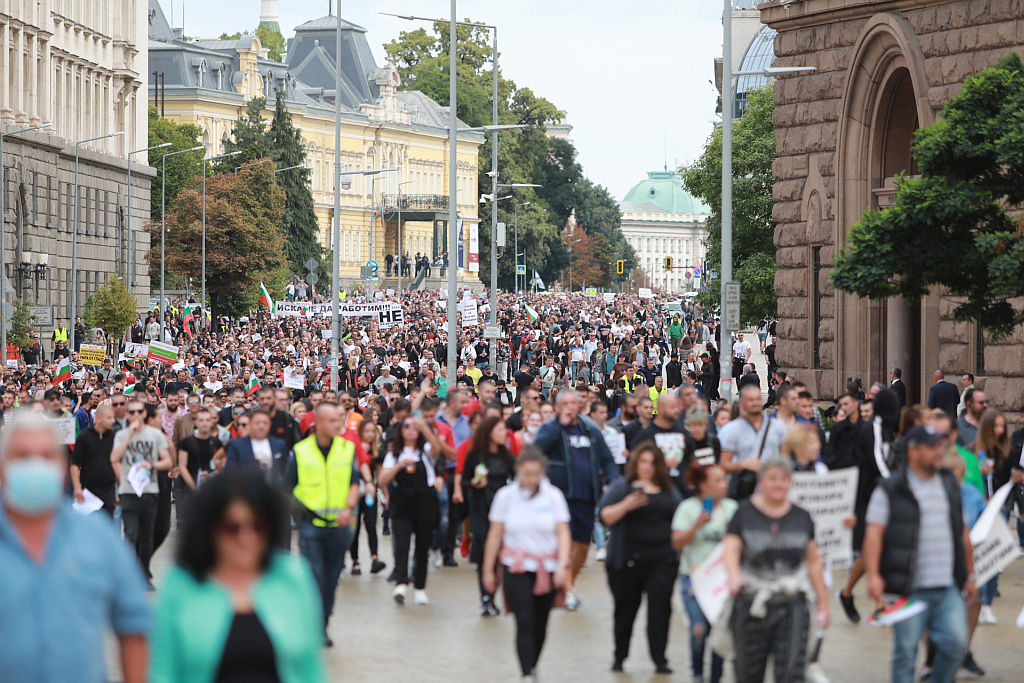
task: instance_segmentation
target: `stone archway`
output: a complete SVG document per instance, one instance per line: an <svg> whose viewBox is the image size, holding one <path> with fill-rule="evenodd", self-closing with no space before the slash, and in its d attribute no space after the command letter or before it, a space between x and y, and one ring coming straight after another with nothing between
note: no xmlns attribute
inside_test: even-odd
<svg viewBox="0 0 1024 683"><path fill-rule="evenodd" d="M847 231L868 210L884 206L894 198L893 177L901 172L916 173L910 150L914 130L934 122L934 112L927 98L928 86L923 54L910 22L897 14L885 13L872 17L864 27L853 52L846 80L839 126L837 157L837 203L834 243L840 251L845 245ZM937 359L938 321L938 297L934 294L909 306L901 299L866 302L837 291L836 320L837 333L836 384L841 390L847 377L861 376L865 381L886 381L893 366L902 368L909 399L914 400L922 394L925 359Z"/></svg>

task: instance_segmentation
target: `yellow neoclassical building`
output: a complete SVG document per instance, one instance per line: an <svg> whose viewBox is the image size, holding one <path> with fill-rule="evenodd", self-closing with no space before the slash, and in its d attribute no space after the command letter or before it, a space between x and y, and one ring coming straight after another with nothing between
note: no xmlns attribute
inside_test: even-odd
<svg viewBox="0 0 1024 683"><path fill-rule="evenodd" d="M340 274L346 281L358 278L360 265L375 259L383 272L386 255L398 253L398 197L401 192L402 246L406 255L426 254L433 259L447 252L448 182L449 155L447 110L419 91L399 91L400 77L390 64L378 68L369 49L365 29L343 20L342 115L342 163L350 170L394 168L395 172L373 176L353 176L351 186L342 190ZM184 40L168 23L157 0L149 0L150 102L167 117L182 123L194 123L203 130L202 142L212 156L223 152L223 142L251 98L267 98L266 118L270 121L278 92L283 92L306 149L321 243L327 249L333 244L333 184L335 117L335 16L323 17L297 26L282 63L269 59L257 36L246 35L236 40ZM485 139L479 132L460 132L457 153L458 213L462 228L462 263L469 267L478 217L478 149ZM475 280L477 273L464 273Z"/></svg>

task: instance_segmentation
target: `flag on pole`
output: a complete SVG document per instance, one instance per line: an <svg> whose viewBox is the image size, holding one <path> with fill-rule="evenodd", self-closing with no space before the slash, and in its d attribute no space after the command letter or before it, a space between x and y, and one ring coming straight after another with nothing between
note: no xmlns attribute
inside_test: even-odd
<svg viewBox="0 0 1024 683"><path fill-rule="evenodd" d="M69 360L67 357L63 357L60 362L56 373L53 379L52 384L53 386L57 386L63 382L71 379L71 365Z"/></svg>
<svg viewBox="0 0 1024 683"><path fill-rule="evenodd" d="M194 334L191 328L191 324L194 319L193 311L191 303L186 303L184 307L182 324L185 331L190 337Z"/></svg>
<svg viewBox="0 0 1024 683"><path fill-rule="evenodd" d="M124 392L123 390L123 395L127 396L131 394L135 391L137 384L133 383L125 387Z"/></svg>
<svg viewBox="0 0 1024 683"><path fill-rule="evenodd" d="M538 289L546 289L546 287L538 272L535 269L533 278L532 283L536 285Z"/></svg>
<svg viewBox="0 0 1024 683"><path fill-rule="evenodd" d="M276 313L276 306L264 284L261 281L260 286L260 294L259 298L260 304L266 307L272 315Z"/></svg>
<svg viewBox="0 0 1024 683"><path fill-rule="evenodd" d="M261 388L260 383L255 374L252 374L249 379L247 385L246 392L246 396L250 396Z"/></svg>
<svg viewBox="0 0 1024 683"><path fill-rule="evenodd" d="M539 318L537 311L528 305L525 306L530 322L535 322Z"/></svg>

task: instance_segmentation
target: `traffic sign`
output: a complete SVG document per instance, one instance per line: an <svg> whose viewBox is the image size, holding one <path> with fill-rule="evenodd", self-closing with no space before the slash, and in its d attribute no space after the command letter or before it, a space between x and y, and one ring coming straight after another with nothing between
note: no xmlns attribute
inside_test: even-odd
<svg viewBox="0 0 1024 683"><path fill-rule="evenodd" d="M516 274L519 275L525 275L526 273L526 267L524 264L520 264L516 266Z"/></svg>
<svg viewBox="0 0 1024 683"><path fill-rule="evenodd" d="M371 260L366 263L366 267L370 269L375 274L379 269L379 264L375 260Z"/></svg>
<svg viewBox="0 0 1024 683"><path fill-rule="evenodd" d="M34 317L32 325L40 327L49 327L54 325L54 306L28 306L29 313Z"/></svg>
<svg viewBox="0 0 1024 683"><path fill-rule="evenodd" d="M689 280L690 278L691 280L692 274L688 271L686 271L684 277Z"/></svg>
<svg viewBox="0 0 1024 683"><path fill-rule="evenodd" d="M315 286L319 282L319 278L316 272L312 272L307 275L306 281L311 285Z"/></svg>
<svg viewBox="0 0 1024 683"><path fill-rule="evenodd" d="M317 260L311 257L306 261L304 265L305 265L308 271L315 271L319 264Z"/></svg>
<svg viewBox="0 0 1024 683"><path fill-rule="evenodd" d="M740 303L740 283L736 282L730 282L725 284L725 300L727 304L734 304L738 306Z"/></svg>
<svg viewBox="0 0 1024 683"><path fill-rule="evenodd" d="M693 276L698 279L701 275L701 269L698 267L694 267L693 270Z"/></svg>
<svg viewBox="0 0 1024 683"><path fill-rule="evenodd" d="M484 339L501 339L501 330L500 326L494 326L485 326L484 331Z"/></svg>

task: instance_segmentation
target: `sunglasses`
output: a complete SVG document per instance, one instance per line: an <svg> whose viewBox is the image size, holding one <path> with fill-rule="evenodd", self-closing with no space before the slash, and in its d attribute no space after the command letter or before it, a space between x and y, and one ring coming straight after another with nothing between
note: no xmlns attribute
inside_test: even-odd
<svg viewBox="0 0 1024 683"><path fill-rule="evenodd" d="M112 402L112 406L116 407L125 406L127 402L123 401L119 401L121 402Z"/></svg>
<svg viewBox="0 0 1024 683"><path fill-rule="evenodd" d="M234 410L233 409L232 414L236 415L240 415L244 414L245 411L243 410Z"/></svg>

